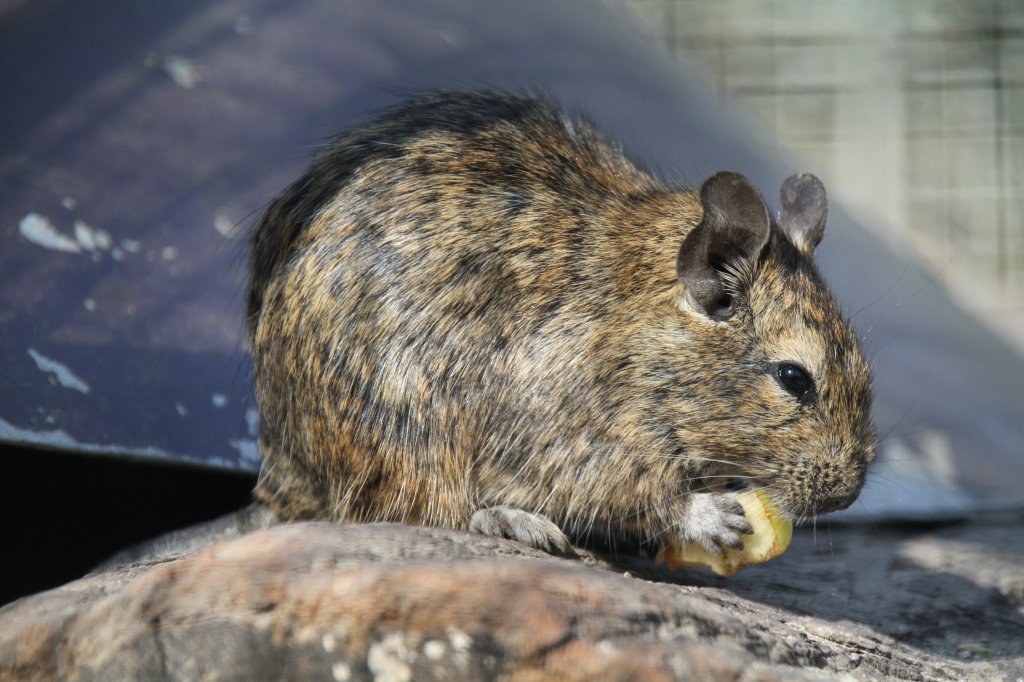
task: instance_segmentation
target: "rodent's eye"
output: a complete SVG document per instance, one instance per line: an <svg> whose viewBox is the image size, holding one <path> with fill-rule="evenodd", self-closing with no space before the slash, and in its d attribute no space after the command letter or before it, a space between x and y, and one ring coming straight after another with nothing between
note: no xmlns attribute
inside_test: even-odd
<svg viewBox="0 0 1024 682"><path fill-rule="evenodd" d="M780 363L777 367L777 376L780 383L787 391L795 397L802 400L807 398L814 388L814 383L810 375L804 368L792 363Z"/></svg>

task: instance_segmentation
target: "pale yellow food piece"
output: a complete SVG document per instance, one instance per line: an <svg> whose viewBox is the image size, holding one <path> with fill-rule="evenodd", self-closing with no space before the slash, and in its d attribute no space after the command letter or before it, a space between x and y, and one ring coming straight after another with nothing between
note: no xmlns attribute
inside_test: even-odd
<svg viewBox="0 0 1024 682"><path fill-rule="evenodd" d="M780 513L766 494L760 491L745 491L729 494L742 504L747 519L753 527L753 535L741 534L744 544L743 550L726 549L720 557L710 554L696 542L677 545L668 542L660 549L655 561L666 563L671 570L681 567L707 567L719 575L730 576L745 567L766 561L783 553L790 544L793 529L790 521Z"/></svg>

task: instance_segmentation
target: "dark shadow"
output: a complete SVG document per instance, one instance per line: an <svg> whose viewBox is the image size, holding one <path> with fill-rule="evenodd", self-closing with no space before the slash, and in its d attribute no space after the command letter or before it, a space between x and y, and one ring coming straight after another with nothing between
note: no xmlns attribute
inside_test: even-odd
<svg viewBox="0 0 1024 682"><path fill-rule="evenodd" d="M254 480L253 476L144 460L66 453L5 446L0 447L0 519L0 544L4 549L3 579L0 583L0 604L47 589L57 587L78 578L119 549L162 533L219 516L248 504Z"/></svg>
<svg viewBox="0 0 1024 682"><path fill-rule="evenodd" d="M1019 512L978 517L969 521L941 523L835 524L830 528L798 529L787 552L767 563L748 568L729 578L719 577L706 570L674 570L634 556L621 555L608 558L615 567L647 580L718 590L797 615L835 621L856 621L907 646L952 660L996 660L1024 654L1024 594L999 592L999 566L1009 570L1024 563L1024 545L1017 539L1024 515Z"/></svg>

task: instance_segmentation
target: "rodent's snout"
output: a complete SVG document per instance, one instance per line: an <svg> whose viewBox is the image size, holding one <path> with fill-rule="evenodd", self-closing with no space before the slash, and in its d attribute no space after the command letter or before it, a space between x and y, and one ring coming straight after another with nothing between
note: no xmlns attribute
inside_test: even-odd
<svg viewBox="0 0 1024 682"><path fill-rule="evenodd" d="M791 481L793 488L790 504L786 505L797 519L805 518L841 510L850 506L857 498L863 486L866 474L867 457L834 456L829 458L817 458L802 463L793 473Z"/></svg>
<svg viewBox="0 0 1024 682"><path fill-rule="evenodd" d="M859 494L861 485L855 487L849 486L845 486L843 490L836 490L830 495L819 496L815 501L813 505L813 513L820 514L836 511L848 508L855 500Z"/></svg>

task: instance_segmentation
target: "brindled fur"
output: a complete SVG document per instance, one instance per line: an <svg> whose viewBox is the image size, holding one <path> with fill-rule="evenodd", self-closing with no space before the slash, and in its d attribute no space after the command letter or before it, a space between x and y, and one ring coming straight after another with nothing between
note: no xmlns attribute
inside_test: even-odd
<svg viewBox="0 0 1024 682"><path fill-rule="evenodd" d="M541 99L521 95L441 93L416 100L337 140L269 208L254 234L248 307L264 461L256 496L283 517L409 523L464 529L475 510L500 504L547 515L571 535L597 530L614 537L653 538L672 531L689 492L718 489L728 476L768 489L789 516L799 519L849 504L862 484L875 440L869 417L870 375L854 335L814 267L812 251L797 246L775 225L760 256L727 273L737 311L724 323L687 309L675 267L682 239L702 220L702 206L696 192L666 186L632 164L582 118L566 116ZM797 361L814 375L818 397L804 405L785 392L770 369L779 361Z"/></svg>

